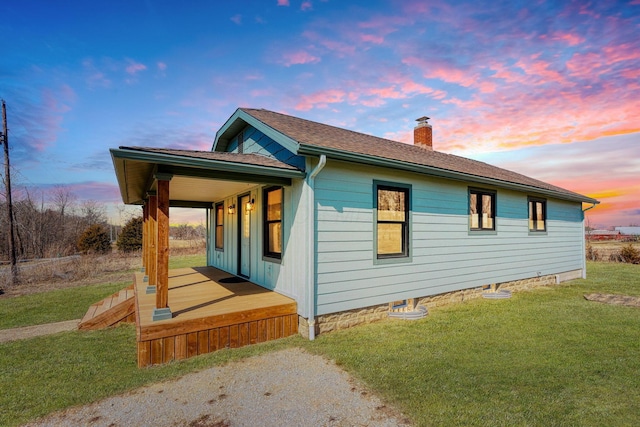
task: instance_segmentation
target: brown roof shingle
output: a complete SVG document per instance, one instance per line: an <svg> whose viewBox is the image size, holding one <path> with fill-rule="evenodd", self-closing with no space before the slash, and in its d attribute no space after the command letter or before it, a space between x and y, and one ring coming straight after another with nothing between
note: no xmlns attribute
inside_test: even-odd
<svg viewBox="0 0 640 427"><path fill-rule="evenodd" d="M536 188L587 201L594 200L585 196L515 172L463 157L426 149L416 146L373 136L263 109L255 109L241 108L241 110L268 126L296 141L303 146L324 148L403 162L410 164L460 173L467 175Z"/></svg>
<svg viewBox="0 0 640 427"><path fill-rule="evenodd" d="M299 170L295 167L268 157L256 154L243 154L228 152L197 151L193 150L186 150L130 146L122 146L121 149L125 149L146 152L163 154L193 158L226 162L232 163L245 164L284 169L293 170Z"/></svg>

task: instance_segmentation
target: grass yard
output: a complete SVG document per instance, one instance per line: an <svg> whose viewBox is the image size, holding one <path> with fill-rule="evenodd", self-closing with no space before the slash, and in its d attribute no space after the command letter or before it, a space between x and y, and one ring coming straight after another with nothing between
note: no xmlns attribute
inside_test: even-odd
<svg viewBox="0 0 640 427"><path fill-rule="evenodd" d="M313 343L296 337L235 350L225 350L160 367L136 369L135 329L127 325L102 331L65 333L22 341L0 344L0 425L16 425L59 409L88 402L192 371L285 347L298 346L333 359L346 370L361 379L388 402L402 410L416 425L570 425L575 426L640 425L640 309L585 301L583 294L595 292L640 296L640 265L589 262L587 280L578 280L559 286L517 293L509 300L476 300L433 310L427 318L417 321L386 321L319 336Z"/></svg>
<svg viewBox="0 0 640 427"><path fill-rule="evenodd" d="M4 329L49 323L82 318L92 304L130 285L132 280L101 284L72 287L8 298L9 297L0 298L0 329ZM171 256L169 265L170 269L206 265L206 256L202 254ZM133 269L128 275L133 276Z"/></svg>
<svg viewBox="0 0 640 427"><path fill-rule="evenodd" d="M131 284L129 281L62 289L11 298L0 299L0 329L4 329L49 323L82 318L91 305Z"/></svg>
<svg viewBox="0 0 640 427"><path fill-rule="evenodd" d="M640 265L589 263L587 280L579 280L556 287L516 293L508 300L476 300L435 310L424 320L412 322L398 321L374 324L320 337L307 347L334 359L347 370L363 380L390 402L400 408L418 425L534 425L541 426L558 425L587 426L640 425L640 308L613 306L587 301L582 296L590 292L612 293L640 296Z"/></svg>

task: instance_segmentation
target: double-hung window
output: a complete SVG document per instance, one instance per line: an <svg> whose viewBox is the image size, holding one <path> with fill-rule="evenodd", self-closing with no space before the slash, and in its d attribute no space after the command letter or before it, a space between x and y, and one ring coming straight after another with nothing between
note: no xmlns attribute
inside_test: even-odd
<svg viewBox="0 0 640 427"><path fill-rule="evenodd" d="M409 257L409 222L410 200L410 186L399 186L376 183L375 185L376 239L376 257L379 259Z"/></svg>
<svg viewBox="0 0 640 427"><path fill-rule="evenodd" d="M282 224L283 202L283 187L271 187L265 189L263 193L263 220L264 240L263 252L264 256L270 258L281 259L282 255Z"/></svg>
<svg viewBox="0 0 640 427"><path fill-rule="evenodd" d="M217 203L215 206L215 249L219 250L223 250L224 246L224 203Z"/></svg>
<svg viewBox="0 0 640 427"><path fill-rule="evenodd" d="M470 231L495 231L496 204L496 194L494 191L474 189L469 189L469 215Z"/></svg>
<svg viewBox="0 0 640 427"><path fill-rule="evenodd" d="M547 215L546 206L546 201L547 200L543 199L528 197L529 221L529 232L542 232L546 231L546 219Z"/></svg>

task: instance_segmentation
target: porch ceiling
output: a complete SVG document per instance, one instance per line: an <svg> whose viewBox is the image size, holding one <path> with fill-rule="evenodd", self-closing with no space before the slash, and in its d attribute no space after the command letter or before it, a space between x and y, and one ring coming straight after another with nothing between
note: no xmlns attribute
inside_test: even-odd
<svg viewBox="0 0 640 427"><path fill-rule="evenodd" d="M209 153L195 152L185 152L178 155L157 152L152 149L122 147L110 150L122 198L125 204L142 204L148 192L156 189L156 174L167 174L172 175L170 186L170 205L180 207L211 207L210 203L239 192L257 184L290 185L292 178L303 178L305 173L290 166L268 158L260 159L254 156L234 153L222 153L224 158L203 158Z"/></svg>
<svg viewBox="0 0 640 427"><path fill-rule="evenodd" d="M207 203L210 208L212 202L223 199L229 195L240 193L249 188L255 185L255 183L218 180L214 179L196 178L184 176L174 176L171 181L170 186L170 192L171 206L182 206L186 207L195 204L191 202ZM150 190L156 191L156 185L155 181Z"/></svg>

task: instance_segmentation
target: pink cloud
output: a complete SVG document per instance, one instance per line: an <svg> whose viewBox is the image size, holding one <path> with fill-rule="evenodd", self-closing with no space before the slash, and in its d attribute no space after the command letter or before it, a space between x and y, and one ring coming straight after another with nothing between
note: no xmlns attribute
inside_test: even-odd
<svg viewBox="0 0 640 427"><path fill-rule="evenodd" d="M385 41L383 37L370 34L363 34L359 37L363 42L367 42L377 44L381 44Z"/></svg>
<svg viewBox="0 0 640 427"><path fill-rule="evenodd" d="M77 195L80 200L84 200L86 201L91 200L99 202L121 202L119 187L115 184L92 181L87 181L89 182L76 183L64 185L64 188L68 190L75 195Z"/></svg>
<svg viewBox="0 0 640 427"><path fill-rule="evenodd" d="M303 95L298 103L294 108L297 110L301 110L305 111L314 108L326 108L330 104L343 102L345 98L346 94L344 91L337 89L328 89L330 90L319 91L309 95Z"/></svg>
<svg viewBox="0 0 640 427"><path fill-rule="evenodd" d="M132 60L127 60L128 64L125 69L128 74L133 75L134 75L139 72L142 71L146 70L147 68L144 64L136 62Z"/></svg>
<svg viewBox="0 0 640 427"><path fill-rule="evenodd" d="M300 10L305 11L312 10L312 5L311 1L303 1L301 5Z"/></svg>
<svg viewBox="0 0 640 427"><path fill-rule="evenodd" d="M289 0L277 0L277 5L280 6L290 6L290 4Z"/></svg>
<svg viewBox="0 0 640 427"><path fill-rule="evenodd" d="M603 51L606 56L606 61L611 63L615 63L623 61L636 60L640 59L640 50L636 47L636 43L624 43L622 44L614 45L610 45L603 48Z"/></svg>
<svg viewBox="0 0 640 427"><path fill-rule="evenodd" d="M242 23L242 16L243 15L237 14L233 16L229 19L237 25L241 25Z"/></svg>
<svg viewBox="0 0 640 427"><path fill-rule="evenodd" d="M163 62L157 62L157 66L158 70L163 71L165 71L167 67L167 64Z"/></svg>
<svg viewBox="0 0 640 427"><path fill-rule="evenodd" d="M92 89L98 87L109 87L111 84L111 80L107 78L106 74L95 66L92 59L86 59L81 62L86 75L86 82L88 86Z"/></svg>
<svg viewBox="0 0 640 427"><path fill-rule="evenodd" d="M564 32L557 32L550 35L542 35L541 38L544 39L548 39L554 41L558 41L566 43L570 46L575 46L580 44L584 42L585 38L580 35L576 33Z"/></svg>
<svg viewBox="0 0 640 427"><path fill-rule="evenodd" d="M316 44L321 46L332 52L336 53L341 57L347 56L351 56L355 53L356 49L355 44L346 43L342 41L332 40L321 35L317 32L309 30L307 30L302 33L302 36L308 39Z"/></svg>
<svg viewBox="0 0 640 427"><path fill-rule="evenodd" d="M478 73L466 71L444 63L431 63L422 58L414 57L407 57L401 61L410 67L415 67L421 70L425 78L441 80L448 83L458 84L463 87L474 87L479 86L480 79ZM485 90L492 91L491 89L496 89L489 86L484 86Z"/></svg>
<svg viewBox="0 0 640 427"><path fill-rule="evenodd" d="M566 84L565 77L559 72L552 69L553 63L539 59L537 59L539 55L533 55L529 58L522 59L515 64L515 66L523 70L526 75L534 77L533 81L540 83L544 83L550 81Z"/></svg>
<svg viewBox="0 0 640 427"><path fill-rule="evenodd" d="M287 67L293 65L297 65L320 62L320 58L313 55L305 51L297 51L283 54L283 64Z"/></svg>
<svg viewBox="0 0 640 427"><path fill-rule="evenodd" d="M250 91L250 93L251 97L270 97L275 95L275 94L273 89L257 89Z"/></svg>

